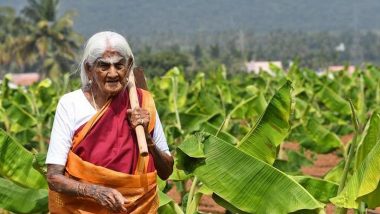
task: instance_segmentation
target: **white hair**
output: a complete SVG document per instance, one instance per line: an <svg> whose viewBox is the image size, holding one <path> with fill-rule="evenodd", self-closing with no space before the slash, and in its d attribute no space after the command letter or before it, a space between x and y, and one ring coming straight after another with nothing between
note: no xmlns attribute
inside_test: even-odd
<svg viewBox="0 0 380 214"><path fill-rule="evenodd" d="M133 54L129 45L126 39L121 35L117 33L109 31L100 32L95 34L89 38L86 44L80 66L80 74L82 86L88 85L89 80L85 68L86 63L93 67L94 62L103 55L106 50L111 49L117 52L128 61L129 58L131 58L133 63L131 67L133 70L134 59Z"/></svg>

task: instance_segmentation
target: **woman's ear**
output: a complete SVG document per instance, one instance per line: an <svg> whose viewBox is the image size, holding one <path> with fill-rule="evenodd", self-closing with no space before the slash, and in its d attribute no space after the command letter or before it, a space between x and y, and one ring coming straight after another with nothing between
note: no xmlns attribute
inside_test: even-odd
<svg viewBox="0 0 380 214"><path fill-rule="evenodd" d="M93 75L93 72L91 72L91 66L87 61L84 65L85 70L88 78L91 79L90 77Z"/></svg>
<svg viewBox="0 0 380 214"><path fill-rule="evenodd" d="M131 58L128 58L127 62L127 66L128 70L131 70L133 66L133 58L129 57Z"/></svg>
<svg viewBox="0 0 380 214"><path fill-rule="evenodd" d="M129 57L127 61L128 65L132 65L133 62L133 58L131 57Z"/></svg>
<svg viewBox="0 0 380 214"><path fill-rule="evenodd" d="M128 58L126 65L127 65L127 77L129 77L130 73L131 71L132 73L133 67L133 58L129 57L131 58Z"/></svg>
<svg viewBox="0 0 380 214"><path fill-rule="evenodd" d="M90 71L91 66L90 65L87 61L84 66L86 73L89 73Z"/></svg>

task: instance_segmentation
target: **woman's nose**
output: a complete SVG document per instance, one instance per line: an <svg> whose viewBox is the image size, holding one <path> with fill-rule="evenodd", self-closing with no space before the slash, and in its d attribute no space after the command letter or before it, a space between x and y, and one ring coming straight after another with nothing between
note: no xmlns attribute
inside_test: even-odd
<svg viewBox="0 0 380 214"><path fill-rule="evenodd" d="M112 63L109 69L108 75L115 76L117 76L117 69L116 68Z"/></svg>

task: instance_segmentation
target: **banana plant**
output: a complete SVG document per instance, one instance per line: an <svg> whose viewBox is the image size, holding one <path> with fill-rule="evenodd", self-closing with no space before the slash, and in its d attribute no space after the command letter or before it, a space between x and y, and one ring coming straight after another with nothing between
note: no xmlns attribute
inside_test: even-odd
<svg viewBox="0 0 380 214"><path fill-rule="evenodd" d="M337 184L312 178L294 178L271 166L276 157L276 149L287 135L290 127L289 122L291 99L290 91L291 87L288 81L278 91L273 97L258 121L249 133L235 145L209 133L201 132L190 136L177 148L178 167L195 176L193 182L194 187L204 185L213 192L212 196L216 202L230 210L240 213L286 213L307 210L317 212L323 212L324 205L321 201L326 202L336 194ZM327 195L321 196L316 193L323 189ZM197 200L193 192L194 197L190 202ZM280 189L287 189L282 194Z"/></svg>
<svg viewBox="0 0 380 214"><path fill-rule="evenodd" d="M24 213L47 212L47 184L45 176L46 170L44 162L46 150L55 109L56 105L61 94L65 93L69 88L69 75L65 74L62 79L64 81L54 84L49 78L28 87L10 87L9 81L12 75L6 75L1 84L0 99L0 115L1 119L0 126L0 185L2 190L0 193L0 207L4 208L13 212Z"/></svg>
<svg viewBox="0 0 380 214"><path fill-rule="evenodd" d="M379 112L374 112L366 128L365 135L359 144L358 147L355 157L355 163L352 175L351 176L344 185L341 192L335 197L330 200L339 207L359 209L360 202L364 202L369 208L375 208L380 206L380 190L379 186L380 180L380 160L379 156L380 148L380 134L379 130L380 124L380 116ZM355 145L353 145L351 149L355 153Z"/></svg>
<svg viewBox="0 0 380 214"><path fill-rule="evenodd" d="M36 160L35 155L26 149L12 137L3 130L0 130L0 184L1 188L0 195L0 207L13 212L22 213L47 212L47 183L44 175L34 168L33 164Z"/></svg>

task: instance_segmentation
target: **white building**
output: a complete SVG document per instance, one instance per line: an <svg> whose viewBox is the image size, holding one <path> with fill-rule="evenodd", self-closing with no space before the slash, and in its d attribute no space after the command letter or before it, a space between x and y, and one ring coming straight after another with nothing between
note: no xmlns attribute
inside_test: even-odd
<svg viewBox="0 0 380 214"><path fill-rule="evenodd" d="M253 73L258 74L262 71L266 72L273 76L276 74L271 70L271 66L274 66L280 69L282 69L283 68L282 63L281 61L251 61L246 63L246 69L248 73Z"/></svg>

